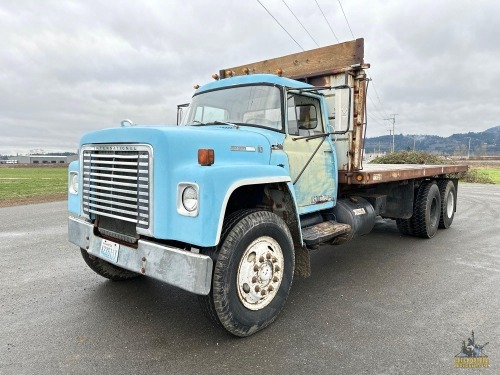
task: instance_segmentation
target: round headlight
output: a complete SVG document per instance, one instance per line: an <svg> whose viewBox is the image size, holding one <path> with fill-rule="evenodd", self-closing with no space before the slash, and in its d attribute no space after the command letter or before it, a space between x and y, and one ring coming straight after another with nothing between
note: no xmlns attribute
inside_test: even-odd
<svg viewBox="0 0 500 375"><path fill-rule="evenodd" d="M198 193L196 189L192 186L187 186L184 190L182 194L182 203L184 207L188 212L192 212L196 210L198 205Z"/></svg>
<svg viewBox="0 0 500 375"><path fill-rule="evenodd" d="M78 174L73 172L72 172L70 176L70 184L69 189L72 194L78 194L78 187L79 189L78 182Z"/></svg>

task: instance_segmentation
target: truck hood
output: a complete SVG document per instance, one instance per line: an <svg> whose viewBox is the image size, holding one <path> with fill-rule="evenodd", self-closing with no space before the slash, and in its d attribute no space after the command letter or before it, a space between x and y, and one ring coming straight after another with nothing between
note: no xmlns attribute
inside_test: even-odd
<svg viewBox="0 0 500 375"><path fill-rule="evenodd" d="M112 144L139 143L152 145L156 163L160 162L166 167L174 161L177 165L169 167L179 167L183 164L197 164L198 149L213 149L215 154L215 165L224 163L239 164L270 164L271 146L283 143L284 135L280 133L264 129L248 127L237 127L229 125L215 125L211 126L136 126L112 128L89 133L82 137L80 147L89 144Z"/></svg>

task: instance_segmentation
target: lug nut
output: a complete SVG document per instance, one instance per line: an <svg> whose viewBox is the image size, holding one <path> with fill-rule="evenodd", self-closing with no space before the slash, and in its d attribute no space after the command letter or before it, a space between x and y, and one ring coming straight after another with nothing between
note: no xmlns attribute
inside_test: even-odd
<svg viewBox="0 0 500 375"><path fill-rule="evenodd" d="M273 257L272 260L273 263L276 263L278 261L276 257Z"/></svg>
<svg viewBox="0 0 500 375"><path fill-rule="evenodd" d="M278 272L280 271L280 268L277 264L275 267L275 271Z"/></svg>
<svg viewBox="0 0 500 375"><path fill-rule="evenodd" d="M255 265L253 270L256 272L259 271L259 266L257 265Z"/></svg>
<svg viewBox="0 0 500 375"><path fill-rule="evenodd" d="M271 259L271 253L267 253L266 256L267 259Z"/></svg>
<svg viewBox="0 0 500 375"><path fill-rule="evenodd" d="M268 293L267 292L264 288L261 292L261 295L264 296Z"/></svg>
<svg viewBox="0 0 500 375"><path fill-rule="evenodd" d="M255 288L255 292L257 292L257 294L260 290L260 287L257 285Z"/></svg>
<svg viewBox="0 0 500 375"><path fill-rule="evenodd" d="M260 256L259 261L259 262L263 263L261 262L265 262L263 261L265 260L263 256Z"/></svg>
<svg viewBox="0 0 500 375"><path fill-rule="evenodd" d="M279 280L279 279L276 275L273 279L273 282L278 282Z"/></svg>
<svg viewBox="0 0 500 375"><path fill-rule="evenodd" d="M258 279L257 278L255 275L252 279L252 283L256 283Z"/></svg>
<svg viewBox="0 0 500 375"><path fill-rule="evenodd" d="M269 292L271 292L275 289L271 286L269 286L268 289Z"/></svg>

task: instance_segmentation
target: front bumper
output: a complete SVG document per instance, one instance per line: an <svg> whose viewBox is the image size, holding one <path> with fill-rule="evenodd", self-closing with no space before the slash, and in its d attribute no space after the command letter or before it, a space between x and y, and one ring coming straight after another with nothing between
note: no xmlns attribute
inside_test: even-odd
<svg viewBox="0 0 500 375"><path fill-rule="evenodd" d="M206 295L210 292L213 261L209 256L193 253L188 251L143 240L139 240L137 249L120 244L119 254L116 265L122 268L145 275L196 294ZM109 261L100 255L102 239L94 234L93 225L83 220L73 217L69 217L68 226L69 241L96 257Z"/></svg>

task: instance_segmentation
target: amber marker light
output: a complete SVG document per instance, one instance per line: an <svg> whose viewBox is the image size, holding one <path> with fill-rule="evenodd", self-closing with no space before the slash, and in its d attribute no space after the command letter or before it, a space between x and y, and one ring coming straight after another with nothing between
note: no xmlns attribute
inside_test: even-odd
<svg viewBox="0 0 500 375"><path fill-rule="evenodd" d="M249 68L244 68L242 71L243 74L248 75L250 74L250 72Z"/></svg>
<svg viewBox="0 0 500 375"><path fill-rule="evenodd" d="M219 80L219 75L217 74L213 74L212 77L214 80Z"/></svg>
<svg viewBox="0 0 500 375"><path fill-rule="evenodd" d="M363 181L363 175L361 174L357 174L356 176L356 180L359 182Z"/></svg>
<svg viewBox="0 0 500 375"><path fill-rule="evenodd" d="M277 75L281 77L283 74L283 70L281 69L277 69L276 72Z"/></svg>
<svg viewBox="0 0 500 375"><path fill-rule="evenodd" d="M212 149L198 149L198 163L202 166L209 166L213 164L214 164L214 150Z"/></svg>
<svg viewBox="0 0 500 375"><path fill-rule="evenodd" d="M227 77L232 77L234 74L235 73L231 70L227 70L225 73Z"/></svg>
<svg viewBox="0 0 500 375"><path fill-rule="evenodd" d="M194 89L197 89L195 90L199 89L200 85L194 85L194 87L193 85Z"/></svg>

